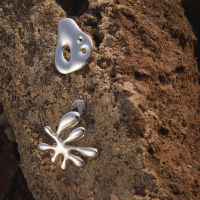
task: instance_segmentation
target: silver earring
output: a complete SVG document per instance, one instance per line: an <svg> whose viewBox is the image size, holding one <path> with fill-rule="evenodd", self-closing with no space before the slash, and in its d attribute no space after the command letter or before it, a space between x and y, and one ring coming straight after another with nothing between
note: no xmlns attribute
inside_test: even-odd
<svg viewBox="0 0 200 200"><path fill-rule="evenodd" d="M80 69L86 64L87 64L89 58L92 52L93 44L91 38L80 29L74 20L69 18L64 18L66 19L62 19L59 23L58 32L58 38L56 51L55 60L55 64L58 71L63 74L67 74L76 71ZM69 62L64 58L63 53L63 46L68 45L70 49L71 58Z"/></svg>
<svg viewBox="0 0 200 200"><path fill-rule="evenodd" d="M96 155L97 153L97 149L88 147L82 147L68 146L65 144L81 139L84 135L85 129L82 127L75 128L64 141L59 137L62 131L63 131L67 129L75 127L78 123L80 118L80 114L77 112L73 112L73 111L65 114L61 119L57 130L55 134L53 132L49 126L45 126L45 131L49 136L53 138L56 143L56 146L52 146L44 143L40 143L38 147L39 147L40 150L54 150L54 155L51 159L52 162L55 162L56 158L59 154L63 154L63 160L61 165L61 169L65 169L66 167L66 162L67 160L71 160L76 166L82 166L84 162L80 157L73 155L72 151L77 151L81 154L88 157L92 157Z"/></svg>

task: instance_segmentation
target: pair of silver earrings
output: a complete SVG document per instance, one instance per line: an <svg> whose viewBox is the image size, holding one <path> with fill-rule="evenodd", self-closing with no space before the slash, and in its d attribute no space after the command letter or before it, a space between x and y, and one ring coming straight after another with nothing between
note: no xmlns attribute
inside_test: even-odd
<svg viewBox="0 0 200 200"><path fill-rule="evenodd" d="M85 65L86 65L92 52L93 45L92 40L89 36L82 31L75 22L75 21L69 18L65 18L60 21L58 29L58 38L56 50L55 60L55 64L58 71L63 74L67 74L76 71L80 69ZM45 131L49 136L53 138L56 143L56 146L52 146L41 142L38 146L40 150L54 150L54 155L51 159L52 162L55 162L57 156L60 154L64 157L61 165L61 169L66 169L66 160L70 160L77 166L82 166L84 162L81 158L73 154L73 151L76 151L85 156L90 157L97 155L97 149L88 147L78 147L65 145L67 144L76 141L80 139L84 136L85 129L82 127L75 128L64 141L60 137L60 135L64 130L74 128L78 124L80 117L79 112L73 112L73 111L65 114L61 119L56 133L53 132L49 126L45 126ZM63 52L63 48L65 45L69 45L71 57L69 63L64 57Z"/></svg>

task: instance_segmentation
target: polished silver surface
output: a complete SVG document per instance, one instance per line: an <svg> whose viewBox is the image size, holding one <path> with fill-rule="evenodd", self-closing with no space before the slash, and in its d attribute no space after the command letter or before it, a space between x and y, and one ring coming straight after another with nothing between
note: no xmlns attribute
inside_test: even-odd
<svg viewBox="0 0 200 200"><path fill-rule="evenodd" d="M49 126L45 126L45 131L49 136L53 138L56 143L56 146L52 146L44 143L40 143L39 145L39 149L42 150L54 150L54 155L51 159L52 162L55 162L56 158L59 154L63 154L63 160L61 165L61 169L65 169L66 167L66 162L67 160L71 160L76 166L82 166L84 162L80 157L73 155L72 151L77 151L81 154L88 157L92 157L96 155L97 153L97 149L88 147L81 147L69 146L65 144L70 143L76 141L80 139L85 136L84 135L85 129L82 127L75 128L64 141L59 137L60 133L65 130L76 126L77 125L80 118L80 116L78 112L70 112L66 114L61 118L61 119L56 133L53 133L53 132Z"/></svg>
<svg viewBox="0 0 200 200"><path fill-rule="evenodd" d="M73 111L79 111L77 112L81 115L83 115L84 112L86 107L84 100L80 99L76 99L74 103L72 104L71 109Z"/></svg>
<svg viewBox="0 0 200 200"><path fill-rule="evenodd" d="M64 18L66 19L62 19L59 23L58 32L58 38L56 51L55 60L55 64L58 71L63 74L67 74L75 71L80 69L87 63L90 56L91 55L93 46L91 38L80 29L74 20L69 18ZM64 57L63 52L63 47L67 45L70 49L71 58L68 62Z"/></svg>

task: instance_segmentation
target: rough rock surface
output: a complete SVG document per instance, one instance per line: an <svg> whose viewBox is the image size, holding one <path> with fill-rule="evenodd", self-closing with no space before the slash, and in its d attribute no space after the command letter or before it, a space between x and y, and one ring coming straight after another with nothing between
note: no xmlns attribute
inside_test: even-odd
<svg viewBox="0 0 200 200"><path fill-rule="evenodd" d="M197 63L194 57L194 46L198 43L185 16L180 0L136 0L97 0L56 1L51 0L37 1L20 0L14 1L5 0L0 2L1 36L0 101L4 106L9 123L13 126L20 155L20 161L22 170L35 199L67 199L76 200L80 199L144 200L154 199L171 200L195 200L200 199L200 173L199 94L198 71ZM40 152L37 148L39 142L51 143L52 141L45 133L43 129L45 125L49 125L55 130L61 116L70 110L71 105L77 98L86 100L86 110L80 124L86 128L86 137L76 145L96 147L99 151L98 157L94 159L85 159L86 165L82 168L75 167L70 161L65 171L60 170L61 158L55 163L50 162L50 152ZM54 60L57 36L57 27L59 20L67 16L74 19L84 31L91 35L95 44L94 50L89 64L77 72L67 75L59 74L55 67Z"/></svg>
<svg viewBox="0 0 200 200"><path fill-rule="evenodd" d="M0 200L31 200L33 199L31 193L28 189L27 185L22 172L19 166L19 154L17 150L17 145L15 141L15 137L11 126L8 125L3 113L3 107L1 103L0 105L0 181L1 179L0 186Z"/></svg>

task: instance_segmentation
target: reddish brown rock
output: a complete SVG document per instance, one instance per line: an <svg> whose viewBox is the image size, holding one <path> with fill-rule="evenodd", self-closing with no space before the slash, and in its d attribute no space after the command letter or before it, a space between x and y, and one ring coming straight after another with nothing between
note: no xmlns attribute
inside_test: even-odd
<svg viewBox="0 0 200 200"><path fill-rule="evenodd" d="M194 46L197 42L191 26L184 15L184 11L179 0L174 1L154 0L135 1L129 0L106 1L98 0L81 1L77 0L72 2L44 0L46 1L17 1L13 4L6 1L1 2L1 22L2 32L1 45L2 49L1 60L0 99L4 106L8 118L15 131L16 139L21 158L21 167L35 199L91 199L127 199L146 200L150 199L177 200L200 199L200 172L199 95L198 70L197 63L194 57ZM77 145L96 147L99 151L98 157L94 159L86 159L86 165L82 168L75 167L72 163L68 162L68 168L62 172L60 168L61 158L55 163L51 164L49 152L40 152L37 148L38 143L42 141L48 143L52 142L45 133L43 129L45 125L49 125L55 130L61 116L70 110L71 105L77 97L85 100L87 105L86 112L82 118L81 125L86 127L86 137ZM71 17L77 22L83 31L91 35L95 45L91 60L87 66L77 72L67 75L59 74L55 68L54 59L57 36L57 27L59 20L67 16Z"/></svg>

